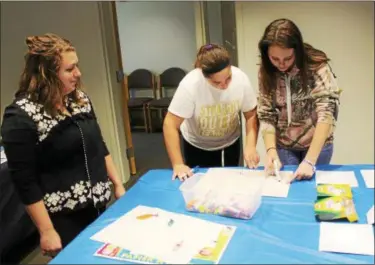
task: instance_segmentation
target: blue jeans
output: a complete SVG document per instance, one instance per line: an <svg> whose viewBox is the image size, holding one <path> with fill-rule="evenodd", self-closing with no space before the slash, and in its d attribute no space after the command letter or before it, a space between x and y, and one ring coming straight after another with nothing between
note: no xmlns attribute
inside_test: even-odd
<svg viewBox="0 0 375 265"><path fill-rule="evenodd" d="M298 165L302 162L305 157L307 153L307 150L302 151L300 150L287 149L285 148L277 147L277 149L278 155L280 160L283 165ZM329 164L332 157L333 151L333 144L328 144L323 147L321 152L316 163L316 165L322 165Z"/></svg>

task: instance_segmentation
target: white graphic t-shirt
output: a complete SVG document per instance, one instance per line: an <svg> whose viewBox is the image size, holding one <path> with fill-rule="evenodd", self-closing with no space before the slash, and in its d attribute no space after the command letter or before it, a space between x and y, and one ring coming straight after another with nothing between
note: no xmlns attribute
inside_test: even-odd
<svg viewBox="0 0 375 265"><path fill-rule="evenodd" d="M254 109L257 104L256 96L249 79L245 73L237 67L231 66L232 74L232 79L227 89L223 90L213 87L206 79L203 75L201 69L197 68L188 73L180 83L173 98L168 110L173 114L185 119L180 128L182 135L187 142L196 147L206 150L220 150L234 143L240 136L240 127L239 112L246 112Z"/></svg>

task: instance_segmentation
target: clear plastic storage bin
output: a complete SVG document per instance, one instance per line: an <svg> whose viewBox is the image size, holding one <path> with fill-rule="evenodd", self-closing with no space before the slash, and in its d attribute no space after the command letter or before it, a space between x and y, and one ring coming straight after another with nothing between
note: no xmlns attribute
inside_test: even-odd
<svg viewBox="0 0 375 265"><path fill-rule="evenodd" d="M209 189L199 190L196 188L199 181L205 174L197 173L183 182L179 188L183 195L187 211L213 214L235 218L244 219L251 219L254 215L261 204L263 182L260 182L256 185L252 185L247 193L240 193L224 191L220 191L220 189Z"/></svg>

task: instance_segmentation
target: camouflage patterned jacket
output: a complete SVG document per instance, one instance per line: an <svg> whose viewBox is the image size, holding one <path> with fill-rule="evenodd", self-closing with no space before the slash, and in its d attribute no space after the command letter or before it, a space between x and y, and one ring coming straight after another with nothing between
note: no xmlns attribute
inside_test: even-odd
<svg viewBox="0 0 375 265"><path fill-rule="evenodd" d="M299 150L305 150L309 147L313 137L315 129L317 123L328 123L332 124L332 129L327 139L326 144L333 142L333 135L338 112L339 100L341 91L338 86L334 75L329 65L325 64L312 74L308 82L308 88L306 92L302 90L301 80L298 67L294 67L289 73L279 73L277 79L277 86L271 95L266 95L262 93L262 87L259 88L258 118L260 122L260 129L262 133L269 131L276 132L276 141L278 146Z"/></svg>

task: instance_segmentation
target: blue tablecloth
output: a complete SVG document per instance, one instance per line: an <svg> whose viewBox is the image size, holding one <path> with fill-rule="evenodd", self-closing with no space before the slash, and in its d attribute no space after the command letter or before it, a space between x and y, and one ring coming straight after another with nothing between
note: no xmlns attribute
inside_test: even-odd
<svg viewBox="0 0 375 265"><path fill-rule="evenodd" d="M91 236L123 215L137 205L142 205L161 208L165 210L193 216L227 225L235 225L237 229L222 258L220 263L243 264L296 264L300 263L319 264L335 263L340 264L374 264L374 256L340 254L323 252L319 252L319 223L315 219L313 205L316 198L315 180L295 182L290 187L288 198L277 198L263 197L261 206L252 220L241 220L211 215L187 212L184 207L184 201L179 189L180 181L171 181L172 170L151 170L142 177L133 188L128 191L124 197L117 201L92 224L86 229L56 257L49 264L66 264L71 263L80 264L84 263L97 264L103 263L118 264L125 263L119 261L92 256L102 243L90 240ZM360 187L352 189L357 212L359 216L359 223L367 223L366 214L374 203L374 189L366 188L364 181L360 173L360 169L374 169L374 165L337 166L331 165L318 167L322 170L332 170L339 171L354 170ZM284 170L295 170L295 167L284 167Z"/></svg>

